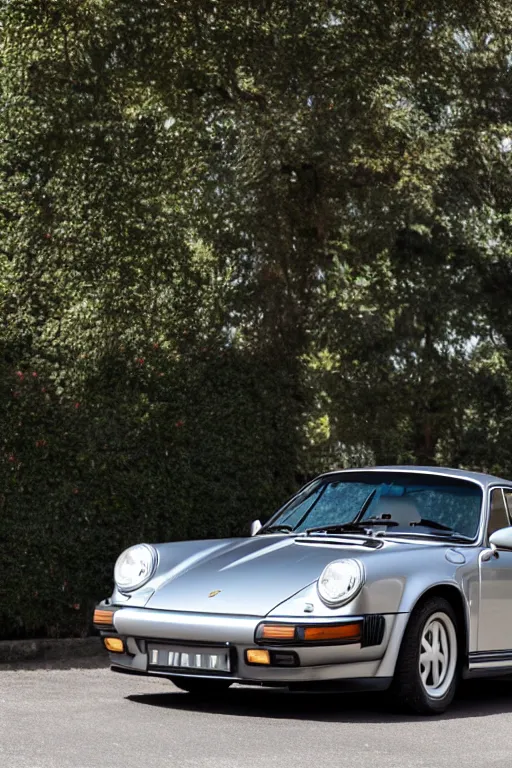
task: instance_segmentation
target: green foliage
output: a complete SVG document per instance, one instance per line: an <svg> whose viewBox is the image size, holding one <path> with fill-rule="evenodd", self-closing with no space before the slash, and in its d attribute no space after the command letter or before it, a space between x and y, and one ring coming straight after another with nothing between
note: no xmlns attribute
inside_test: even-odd
<svg viewBox="0 0 512 768"><path fill-rule="evenodd" d="M264 517L304 480L327 468L377 462L445 463L511 473L512 230L509 8L505 1L323 0L260 0L241 2L137 0L5 0L0 3L0 563L0 620L3 634L87 632L92 602L109 591L112 563L121 549L134 541L240 534L254 517Z"/></svg>
<svg viewBox="0 0 512 768"><path fill-rule="evenodd" d="M287 383L266 366L233 351L205 351L191 359L188 354L178 363L169 360L165 352L152 346L132 366L121 356L100 361L97 372L83 386L83 400L69 403L42 371L12 374L13 394L6 396L9 422L18 427L11 435L2 478L2 609L11 629L48 632L87 631L92 600L107 591L112 575L112 564L119 553L136 540L157 541L230 535L247 529L254 516L270 513L294 486L294 426L279 408Z"/></svg>

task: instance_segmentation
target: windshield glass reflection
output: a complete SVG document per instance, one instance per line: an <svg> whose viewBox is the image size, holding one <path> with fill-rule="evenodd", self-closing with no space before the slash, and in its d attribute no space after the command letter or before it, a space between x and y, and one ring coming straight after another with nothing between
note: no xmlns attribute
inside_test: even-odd
<svg viewBox="0 0 512 768"><path fill-rule="evenodd" d="M345 526L353 530L386 526L393 535L398 533L417 534L435 533L441 535L458 534L465 537L474 538L477 534L480 520L482 501L482 490L478 485L469 481L433 474L386 472L354 472L327 476L316 481L308 486L287 505L262 529L262 533L268 531L301 532L316 528Z"/></svg>

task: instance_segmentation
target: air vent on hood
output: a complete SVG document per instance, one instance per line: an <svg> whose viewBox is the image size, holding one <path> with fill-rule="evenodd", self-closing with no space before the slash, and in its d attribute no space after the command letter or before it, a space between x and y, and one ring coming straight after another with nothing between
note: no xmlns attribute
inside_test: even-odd
<svg viewBox="0 0 512 768"><path fill-rule="evenodd" d="M295 543L312 545L317 544L324 544L343 546L356 546L377 549L384 547L384 543L383 539L370 537L364 539L360 538L356 539L338 535L317 533L319 534L311 534L306 537L299 536L295 538Z"/></svg>

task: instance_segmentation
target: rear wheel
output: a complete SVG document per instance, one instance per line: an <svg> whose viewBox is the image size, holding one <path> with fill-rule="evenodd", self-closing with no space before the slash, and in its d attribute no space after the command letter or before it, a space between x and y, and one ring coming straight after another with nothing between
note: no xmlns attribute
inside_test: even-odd
<svg viewBox="0 0 512 768"><path fill-rule="evenodd" d="M460 675L460 670L457 635L457 619L453 607L446 599L433 596L417 607L412 614L405 632L397 663L393 685L393 691L400 704L411 710L420 714L436 714L444 712L453 700Z"/></svg>
<svg viewBox="0 0 512 768"><path fill-rule="evenodd" d="M230 681L202 678L172 676L171 681L174 685L182 690L195 695L212 696L221 695L226 692L231 685Z"/></svg>

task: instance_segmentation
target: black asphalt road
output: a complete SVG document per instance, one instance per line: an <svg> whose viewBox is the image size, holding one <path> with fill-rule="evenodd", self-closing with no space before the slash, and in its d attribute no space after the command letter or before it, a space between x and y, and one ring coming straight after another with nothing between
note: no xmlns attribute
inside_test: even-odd
<svg viewBox="0 0 512 768"><path fill-rule="evenodd" d="M447 715L434 718L417 718L392 713L385 695L290 694L284 691L243 688L232 689L224 699L216 701L196 700L164 681L116 675L104 668L75 670L47 669L0 672L0 767L6 768L188 768L320 768L333 766L357 768L512 768L512 681L491 681L467 684Z"/></svg>

